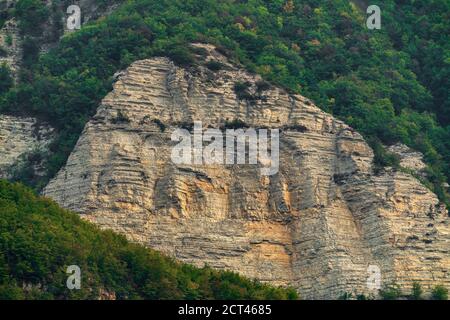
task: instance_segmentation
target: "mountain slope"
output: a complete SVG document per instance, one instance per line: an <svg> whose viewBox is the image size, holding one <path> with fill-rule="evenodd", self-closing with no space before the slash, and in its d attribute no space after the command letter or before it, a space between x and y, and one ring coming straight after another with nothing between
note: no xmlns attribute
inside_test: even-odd
<svg viewBox="0 0 450 320"><path fill-rule="evenodd" d="M178 263L152 250L127 242L124 238L109 231L102 231L93 225L83 221L75 214L59 208L54 202L35 196L30 190L19 184L13 184L0 180L0 299L177 299L284 299L297 297L295 291L270 287L243 278L230 272L218 272L208 268L198 269L188 265ZM66 286L67 277L66 268L70 265L78 265L81 269L81 290L69 290Z"/></svg>
<svg viewBox="0 0 450 320"><path fill-rule="evenodd" d="M345 291L376 295L378 291L367 288L368 266L375 265L381 270L383 286L395 282L406 290L418 281L427 293L437 284L450 286L447 271L449 267L450 217L435 195L409 174L392 170L377 171L373 164L373 152L360 134L341 121L322 111L303 96L290 94L281 88L266 84L259 75L252 74L231 63L211 45L192 44L197 52L195 67L178 67L170 60L162 57L136 61L119 75L113 90L103 100L96 113L87 124L65 166L42 192L65 207L80 212L83 218L123 234L131 240L162 251L182 261L201 266L205 263L217 269L228 269L272 284L293 286L305 299L335 299ZM176 142L170 139L178 127L192 131L194 121L202 121L203 129L252 128L279 129L279 169L271 158L261 158L254 164L225 164L221 154L218 163L178 163L171 158ZM261 169L271 163L274 167L273 175L265 176Z"/></svg>
<svg viewBox="0 0 450 320"><path fill-rule="evenodd" d="M398 166L398 161L384 150L381 143L389 144L400 141L422 152L429 166L427 170L428 184L444 202L447 196L443 183L450 175L450 133L445 114L448 98L448 26L445 22L449 12L449 5L447 0L421 1L384 1L382 5L383 21L382 30L366 30L365 25L365 13L349 1L314 1L310 0L286 1L215 1L209 0L177 1L129 0L109 16L87 25L81 31L65 36L58 47L40 59L36 55L36 50L24 54L29 62L22 75L23 84L0 97L0 112L35 114L46 119L59 129L60 134L47 158L47 179L51 178L63 164L74 145L87 119L94 114L98 103L110 89L113 74L134 61L157 55L170 57L179 64L194 64L187 45L191 41L206 41L220 47L250 70L256 71L266 79L310 98L326 111L331 112L363 134L375 150L375 161L380 165ZM415 20L420 20L422 27L418 28Z"/></svg>
<svg viewBox="0 0 450 320"><path fill-rule="evenodd" d="M127 69L134 61L160 56L168 57L179 66L196 68L196 57L200 52L188 46L193 42L212 43L233 62L292 92L309 97L321 108L353 127L348 129L355 137L354 128L364 136L374 151L374 158L367 150L368 168L374 169L375 177L367 187L365 179L349 180L347 176L330 175L328 180L309 180L311 188L305 196L306 204L327 205L327 188L349 190L349 210L343 210L352 226L351 239L365 237L355 219L386 218L378 214L378 204L392 214L387 218L393 220L382 247L376 254L393 253L388 265L394 265L397 260L409 261L405 249L423 251L410 265L448 264L430 249L448 235L444 211L434 196L409 175L410 171L400 166L398 158L383 147L399 141L423 153L428 168L415 175L444 202L448 203L448 188L444 182L450 178L449 74L449 2L445 0L422 0L382 1L382 30L366 30L365 25L365 1L287 0L218 1L208 0L140 0L116 1L124 5L111 13L106 0L81 0L85 15L90 21L79 31L66 34L56 46L64 30L65 1L17 0L17 7L5 10L0 3L0 47L0 60L10 64L18 83L14 84L6 66L0 67L0 112L17 116L7 132L13 132L25 115L29 124L50 123L55 129L51 144L34 151L35 139L24 138L32 143L23 144L26 153L16 157L13 142L5 145L15 162L6 166L15 170L4 175L26 183L40 190L63 168L85 125L95 114L100 103L120 75L117 71ZM341 226L329 216L334 210L320 214L325 232ZM346 250L367 251L357 246L342 248L337 245L329 250L331 258ZM311 165L316 166L323 161L333 164L333 158L327 158L337 150L328 153ZM275 203L287 202L286 191L278 190ZM424 267L418 280L436 276ZM209 64L210 71L219 72L221 65ZM408 227L396 229L395 224L407 221ZM67 193L71 185L62 185L60 192ZM60 203L77 199L77 193L73 199L59 198ZM39 130L22 130L39 136ZM339 230L328 239L341 236ZM366 210L372 215L359 215ZM302 188L293 190L301 195ZM359 156L359 150L349 158ZM145 183L145 175L138 183ZM52 2L58 5L44 7ZM350 172L353 178L359 172ZM171 205L163 202L160 207ZM354 196L354 190L362 193ZM399 244L397 230L401 235Z"/></svg>

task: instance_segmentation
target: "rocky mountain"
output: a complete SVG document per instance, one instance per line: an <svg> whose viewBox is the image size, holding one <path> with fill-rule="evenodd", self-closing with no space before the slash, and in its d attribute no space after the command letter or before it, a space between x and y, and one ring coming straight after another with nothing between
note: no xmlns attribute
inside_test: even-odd
<svg viewBox="0 0 450 320"><path fill-rule="evenodd" d="M42 54L58 44L62 36L77 30L68 30L66 20L68 16L67 9L68 5L75 4L80 7L81 17L81 24L85 24L111 13L117 6L117 1L106 2L91 0L67 1L58 1L46 0L41 2L47 8L50 18L41 26L42 30L39 35L31 35L27 33L21 33L18 20L13 13L19 0L5 0L0 2L0 23L2 18L6 19L0 26L0 65L4 64L9 68L14 79L18 82L19 72L23 66L24 38L35 39L38 44L37 50ZM21 166L32 164L38 177L46 174L42 164L43 159L29 161L25 160L34 156L38 153L42 154L48 151L48 148L54 137L54 128L47 122L40 119L30 111L30 115L16 114L0 114L0 152L2 156L0 160L0 178L4 179L13 177L15 173ZM52 34L56 24L62 28L56 37Z"/></svg>
<svg viewBox="0 0 450 320"><path fill-rule="evenodd" d="M14 173L14 169L21 165L24 161L26 157L30 156L37 151L46 151L53 135L53 129L47 124L39 122L35 118L0 115L0 178L6 179L11 177Z"/></svg>
<svg viewBox="0 0 450 320"><path fill-rule="evenodd" d="M359 133L341 121L322 111L306 98L271 85L233 63L212 46L196 44L197 66L181 67L165 57L136 61L126 70L116 73L114 90L105 97L96 114L87 124L66 165L42 192L100 227L124 234L131 240L159 250L185 262L229 270L276 285L291 285L306 299L334 298L349 292L377 296L377 290L372 290L374 270L380 270L382 288L396 283L408 295L414 282L419 283L427 294L438 284L449 288L450 240L448 211L425 185L441 186L439 162L448 163L445 134L428 121L426 114L408 117L410 108L427 111L426 94L410 83L414 77L390 65L392 51L386 41L377 42L374 34L358 33L353 14L325 6L312 7L307 4L287 1L282 8L242 12L235 17L226 7L217 9L228 21L221 27L214 14L206 13L205 21L215 20L215 32L232 23L235 29L219 39L238 39L238 48L250 55L265 77L291 88L317 77L321 85L308 84L302 91L315 94L318 86L329 91L335 87L321 78L328 72L338 84L332 99L319 99L321 106L358 126L366 137L375 134L364 123L362 115L377 113L377 104L361 111L358 94L389 92L383 85L365 86L380 75L394 85L392 99L396 118L405 117L402 121L385 124L386 134L373 130L389 142L394 128L402 134L401 142L385 148L398 157L398 167L381 169L374 165L374 153ZM6 63L17 85L22 71L26 82L32 81L31 70L39 55L56 46L62 35L72 32L66 29L67 5L74 3L81 7L83 24L109 15L117 6L115 1L86 0L72 1L21 1L34 7L38 3L48 9L45 17L26 30L23 23L35 18L30 9L23 15L12 9L18 0L0 1L0 64ZM277 174L270 176L260 174L265 162L254 165L190 165L173 163L170 157L174 144L170 137L176 129L183 128L192 131L193 121L202 121L204 128L280 129L280 167ZM0 177L31 182L15 177L16 171L26 175L28 163L35 175L50 176L42 158L53 152L62 144L50 145L60 133L38 118L48 119L55 110L48 105L37 113L30 112L34 103L43 102L34 96L18 110L16 103L5 104L8 115L0 115ZM433 108L445 110L445 70L434 44L448 42L422 30L445 35L445 27L427 16L416 33L403 18L416 16L405 14L394 27L385 19L396 49L411 52L412 62L395 59L395 66L409 66L436 96ZM128 25L126 40L143 38L166 40L164 24L188 38L195 33L178 13L190 8L164 12L162 20L149 19L158 16L148 0L136 5L139 15L122 12L124 19L109 25ZM97 47L92 52L106 52L99 61L110 61L114 66L139 59L128 50L155 52L131 41L124 44L112 41L107 48ZM342 67L368 64L341 53L341 49L363 58L365 51L376 67L362 71L364 82L354 78L340 86ZM274 67L283 66L292 73L290 78L283 74L281 82L269 66L275 61ZM314 18L323 30L336 30L339 34L329 40L329 32L316 33ZM272 39L285 39L295 34L287 46L271 43ZM179 52L166 43L166 54L177 57ZM377 52L388 52L389 60L376 60ZM444 189L435 189L443 201L448 184L442 184ZM147 16L145 24L132 24L142 14ZM422 5L415 5L414 14L424 16ZM433 110L445 125L445 112ZM415 36L417 49L408 36L409 31ZM120 54L110 54L112 47L120 47ZM338 17L325 18L333 11L340 12ZM431 12L447 12L443 6ZM268 31L269 37L261 37L260 31ZM143 31L132 38L131 30ZM280 56L267 53L281 49ZM382 14L389 16L388 4ZM428 146L439 146L439 153ZM294 19L290 15L298 13L302 16ZM86 63L85 71L94 69ZM284 63L287 50L292 51ZM198 19L192 25L203 25ZM343 56L349 60L334 60ZM55 127L65 127L56 121Z"/></svg>
<svg viewBox="0 0 450 320"><path fill-rule="evenodd" d="M105 97L96 114L87 124L66 165L42 192L65 207L79 212L85 219L123 234L132 240L162 251L184 262L237 271L243 275L278 285L291 285L298 290L302 298L336 298L344 292L376 294L367 287L370 265L380 269L382 286L395 283L407 291L416 280L427 291L439 284L449 287L450 245L449 218L445 207L440 204L436 196L411 175L394 170L374 171L373 152L361 136L350 127L321 110L304 97L264 83L260 77L232 64L212 46L196 44L198 66L186 68L177 66L166 57L137 61L118 75L113 91ZM179 127L190 128L194 121L202 121L204 127L225 128L232 123L254 128L276 128L280 130L280 167L277 175L263 176L259 168L264 165L182 165L171 162L171 134Z"/></svg>
<svg viewBox="0 0 450 320"><path fill-rule="evenodd" d="M41 1L47 9L49 18L40 25L34 26L41 31L34 35L24 32L21 33L18 20L12 13L19 0L2 0L0 3L0 19L5 15L6 19L3 25L0 24L0 58L0 64L5 63L10 67L12 72L16 77L23 61L23 54L24 38L34 38L41 53L44 53L59 43L60 38L65 34L72 32L77 30L69 30L67 26L67 18L74 12L67 12L68 7L73 4L77 5L80 9L80 24L82 25L107 15L111 13L118 5L116 0L106 2L93 0L85 0L69 1L65 0L59 1L47 0ZM30 11L30 17L34 16ZM29 17L23 17L24 20Z"/></svg>

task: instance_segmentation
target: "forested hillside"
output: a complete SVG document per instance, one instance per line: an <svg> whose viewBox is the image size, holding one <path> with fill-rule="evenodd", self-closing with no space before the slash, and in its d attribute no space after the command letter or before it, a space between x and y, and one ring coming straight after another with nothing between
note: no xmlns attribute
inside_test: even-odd
<svg viewBox="0 0 450 320"><path fill-rule="evenodd" d="M155 56L168 56L181 65L196 65L188 43L196 41L213 43L235 60L268 80L312 99L318 106L340 118L366 136L376 153L376 161L379 166L398 166L398 159L386 152L383 146L400 141L424 153L428 166L428 180L424 182L445 201L447 196L443 184L450 176L449 34L450 2L446 0L385 0L379 4L382 14L381 30L367 30L366 25L365 1L328 0L229 0L225 1L203 0L128 0L112 14L84 26L81 31L65 35L58 46L40 57L36 38L41 29L54 15L50 8L44 8L40 0L19 0L15 10L10 10L7 14L18 19L23 30L25 66L20 75L20 83L13 87L4 69L0 70L0 111L4 113L32 114L51 122L60 132L49 153L44 156L48 175L44 180L37 179L32 172L25 170L15 178L39 188L64 164L85 123L94 113L101 99L111 89L112 75L135 60ZM33 22L33 29L29 27L30 18Z"/></svg>
<svg viewBox="0 0 450 320"><path fill-rule="evenodd" d="M102 231L97 227L81 220L77 214L61 209L52 201L37 197L27 188L19 184L13 184L0 180L0 300L9 299L96 299L100 298L133 299L297 299L297 293L292 289L275 288L241 277L234 273L215 271L207 267L200 269L184 264L179 263L150 249L130 243L123 237L108 231ZM65 283L70 274L65 273L69 265L78 265L81 270L81 288L77 290L69 290Z"/></svg>

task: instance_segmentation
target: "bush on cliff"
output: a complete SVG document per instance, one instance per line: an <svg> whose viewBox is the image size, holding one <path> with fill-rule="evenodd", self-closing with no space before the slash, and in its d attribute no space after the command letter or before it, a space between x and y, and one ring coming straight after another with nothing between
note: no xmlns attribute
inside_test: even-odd
<svg viewBox="0 0 450 320"><path fill-rule="evenodd" d="M448 300L448 290L445 286L441 285L437 285L437 286L433 288L432 293L432 299L435 300Z"/></svg>

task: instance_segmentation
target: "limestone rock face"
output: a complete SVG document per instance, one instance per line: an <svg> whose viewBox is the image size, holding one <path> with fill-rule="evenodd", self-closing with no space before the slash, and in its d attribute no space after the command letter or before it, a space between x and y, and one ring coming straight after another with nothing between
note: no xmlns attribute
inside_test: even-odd
<svg viewBox="0 0 450 320"><path fill-rule="evenodd" d="M400 166L407 169L411 170L416 173L419 173L426 168L426 164L424 162L422 153L415 151L403 144L399 143L387 147L387 150L395 154L399 157L400 161Z"/></svg>
<svg viewBox="0 0 450 320"><path fill-rule="evenodd" d="M64 207L80 212L84 218L106 228L120 232L132 240L162 251L182 261L236 271L241 274L277 285L292 285L305 299L336 298L344 292L375 294L367 285L370 264L380 269L382 285L395 282L408 291L414 281L419 281L425 290L437 284L450 285L448 270L450 265L450 234L448 214L435 195L409 175L391 171L376 175L372 171L373 152L359 134L345 124L322 111L302 96L289 94L280 88L264 85L261 78L232 65L211 46L199 45L207 54L196 68L180 68L164 57L138 61L119 75L113 91L105 97L97 113L88 123L66 165L44 190L44 194L54 199ZM260 170L262 164L226 165L176 165L171 160L171 151L176 142L171 141L171 134L177 128L201 120L204 127L220 128L237 119L251 128L280 128L280 167L277 175L263 176ZM206 66L208 60L221 61L221 71L211 71ZM236 92L236 82L245 83L245 96Z"/></svg>
<svg viewBox="0 0 450 320"><path fill-rule="evenodd" d="M47 0L42 0L49 10L53 10L52 5L55 5L55 8L61 16L61 24L63 28L61 35L74 31L67 28L67 20L71 14L66 12L70 5L75 5L79 6L81 15L81 25L108 15L114 11L119 5L121 1L115 0L111 0L102 2L93 0L59 1ZM9 18L0 29L0 64L5 63L9 66L15 78L18 78L18 72L22 64L23 42L24 36L20 34L17 22L15 18ZM58 44L60 39L53 34L56 27L51 17L43 26L43 35L34 38L39 44L41 53L46 53L50 48L54 47ZM19 0L0 0L0 13L8 11L12 11ZM33 36L29 34L25 36Z"/></svg>
<svg viewBox="0 0 450 320"><path fill-rule="evenodd" d="M0 115L0 178L9 178L12 172L12 168L18 165L22 159L22 157L32 152L46 150L53 137L53 128L46 124L38 123L36 119L31 118Z"/></svg>
<svg viewBox="0 0 450 320"><path fill-rule="evenodd" d="M20 38L17 23L14 19L9 19L11 20L6 21L0 30L0 64L6 64L10 69L13 76L17 77L18 70L20 66L22 54L22 42Z"/></svg>

